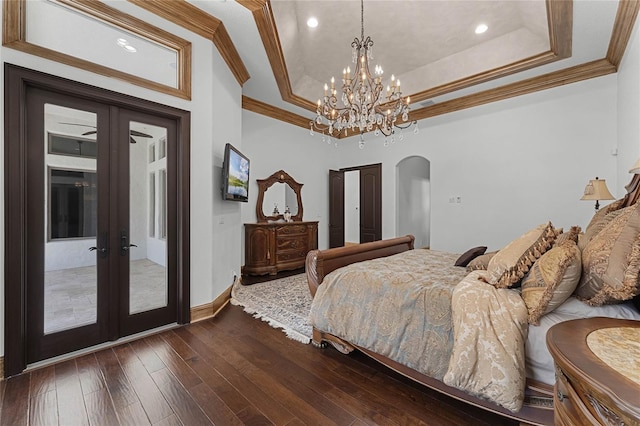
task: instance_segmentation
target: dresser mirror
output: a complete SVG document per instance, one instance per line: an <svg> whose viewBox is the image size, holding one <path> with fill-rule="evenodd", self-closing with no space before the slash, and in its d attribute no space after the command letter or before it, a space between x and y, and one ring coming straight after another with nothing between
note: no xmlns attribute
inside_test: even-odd
<svg viewBox="0 0 640 426"><path fill-rule="evenodd" d="M258 222L264 222L284 220L284 214L287 207L289 207L292 221L301 221L303 212L301 193L302 184L296 181L284 171L280 170L265 179L257 179L259 191L256 206L256 214Z"/></svg>

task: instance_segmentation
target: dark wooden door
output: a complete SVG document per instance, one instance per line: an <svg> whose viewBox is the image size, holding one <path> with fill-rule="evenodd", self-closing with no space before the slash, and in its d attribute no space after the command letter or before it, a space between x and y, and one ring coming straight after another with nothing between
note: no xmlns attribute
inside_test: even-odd
<svg viewBox="0 0 640 426"><path fill-rule="evenodd" d="M20 373L31 363L90 346L168 322L189 323L189 112L181 110L5 63L5 159L4 163L6 240L5 261L5 295L4 372L7 377ZM147 271L145 261L135 279L132 263L142 257L164 265L152 290L142 294L143 304L133 302L131 289ZM151 196L153 186L148 178L152 172L163 177L153 181L165 197ZM172 311L170 321L162 312ZM151 139L154 145L152 161Z"/></svg>
<svg viewBox="0 0 640 426"><path fill-rule="evenodd" d="M32 363L177 321L177 254L176 225L177 206L176 121L36 88L28 88L27 93L27 201L26 306L26 364Z"/></svg>
<svg viewBox="0 0 640 426"><path fill-rule="evenodd" d="M381 175L382 173L381 164L373 164L375 165L364 166L359 168L360 172L360 243L382 240L382 193L381 189L382 183Z"/></svg>
<svg viewBox="0 0 640 426"><path fill-rule="evenodd" d="M26 199L26 302L27 308L26 335L26 362L31 363L104 342L108 339L110 262L108 237L111 218L108 205L112 178L110 167L110 122L108 106L35 88L26 90L28 118L27 122ZM93 139L85 132L93 132Z"/></svg>
<svg viewBox="0 0 640 426"><path fill-rule="evenodd" d="M176 219L178 202L177 195L177 130L175 120L165 118L150 114L119 108L117 112L118 131L112 149L117 155L117 161L112 166L117 178L116 190L112 195L111 202L116 213L110 234L113 251L114 273L119 279L113 283L112 300L112 312L119 312L118 324L111 324L113 339L171 323L177 321L177 238Z"/></svg>
<svg viewBox="0 0 640 426"><path fill-rule="evenodd" d="M344 171L339 171L329 170L329 201L330 205L329 222L329 247L331 248L344 246L344 216L345 212L344 205Z"/></svg>

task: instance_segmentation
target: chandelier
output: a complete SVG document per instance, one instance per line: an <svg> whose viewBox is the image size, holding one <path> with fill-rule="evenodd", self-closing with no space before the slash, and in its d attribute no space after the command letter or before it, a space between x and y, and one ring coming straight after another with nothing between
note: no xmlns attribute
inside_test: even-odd
<svg viewBox="0 0 640 426"><path fill-rule="evenodd" d="M359 148L364 148L364 133L372 130L377 137L381 132L385 137L385 146L395 142L396 129L401 130L398 139L403 140L402 130L414 125L414 133L418 133L417 121L409 121L409 107L410 97L402 98L399 81L393 74L385 92L382 80L383 71L381 66L375 65L373 76L369 69L369 60L373 59L373 41L370 36L364 37L364 13L363 0L361 0L361 39L355 38L351 44L354 65L353 76L350 67L343 69L341 102L343 106L338 106L337 92L333 76L330 85L324 84L324 97L317 102L316 117L310 124L310 133L314 135L314 129L323 133L327 132L328 143L332 143L331 136L335 137L344 131L344 135L348 136L349 132L360 132Z"/></svg>

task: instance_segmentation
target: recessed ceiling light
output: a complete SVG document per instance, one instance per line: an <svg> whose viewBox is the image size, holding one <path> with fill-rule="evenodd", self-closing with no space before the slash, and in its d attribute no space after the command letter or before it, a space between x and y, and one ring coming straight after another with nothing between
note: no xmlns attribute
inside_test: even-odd
<svg viewBox="0 0 640 426"><path fill-rule="evenodd" d="M133 53L137 52L137 49L129 44L129 43L126 39L122 38L118 38L116 41L117 44L128 52Z"/></svg>
<svg viewBox="0 0 640 426"><path fill-rule="evenodd" d="M318 26L318 22L317 18L313 17L310 17L307 21L307 26L311 28L315 28Z"/></svg>
<svg viewBox="0 0 640 426"><path fill-rule="evenodd" d="M476 27L475 32L477 34L481 34L487 31L488 30L488 26L485 24L481 24Z"/></svg>

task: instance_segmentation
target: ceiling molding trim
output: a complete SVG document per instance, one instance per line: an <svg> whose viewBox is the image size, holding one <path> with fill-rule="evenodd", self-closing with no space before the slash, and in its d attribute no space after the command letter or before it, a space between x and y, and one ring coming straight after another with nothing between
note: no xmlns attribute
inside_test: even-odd
<svg viewBox="0 0 640 426"><path fill-rule="evenodd" d="M3 46L18 50L23 52L111 78L115 78L133 84L163 93L189 100L191 99L191 43L171 33L111 7L102 2L89 0L57 0L65 7L79 11L98 22L120 28L147 39L176 52L177 58L177 88L131 74L74 56L31 43L26 38L26 0L3 1Z"/></svg>
<svg viewBox="0 0 640 426"><path fill-rule="evenodd" d="M316 108L315 104L293 93L277 29L271 7L270 2L266 0L237 0L239 4L250 10L253 16L262 41L276 81L282 99L287 102L305 109L315 112Z"/></svg>
<svg viewBox="0 0 640 426"><path fill-rule="evenodd" d="M267 2L267 0L236 0L237 2L249 10L253 13L257 10L264 8Z"/></svg>
<svg viewBox="0 0 640 426"><path fill-rule="evenodd" d="M528 94L614 73L617 68L604 58L595 61L520 81L496 88L468 95L411 111L409 120L420 120L450 113L482 105ZM262 115L307 129L311 119L245 96L242 96L242 108ZM357 135L359 131L353 132L339 133L336 139L341 139Z"/></svg>
<svg viewBox="0 0 640 426"><path fill-rule="evenodd" d="M532 68L554 62L561 59L551 51L548 51L512 64L467 77L411 95L412 104L444 95L479 84Z"/></svg>
<svg viewBox="0 0 640 426"><path fill-rule="evenodd" d="M131 3L186 29L212 41L215 45L230 70L241 86L251 77L222 22L216 18L184 0L127 0Z"/></svg>
<svg viewBox="0 0 640 426"><path fill-rule="evenodd" d="M640 1L636 0L620 0L613 28L610 42L606 57L617 69L621 62L632 32L640 7Z"/></svg>
<svg viewBox="0 0 640 426"><path fill-rule="evenodd" d="M234 45L223 23L221 23L213 35L212 40L234 76L240 85L243 86L245 82L249 80L250 75L241 59L239 54Z"/></svg>
<svg viewBox="0 0 640 426"><path fill-rule="evenodd" d="M409 120L419 120L490 103L549 89L576 82L615 73L617 68L605 59L595 61L550 73L538 76L517 82L465 96L411 111Z"/></svg>
<svg viewBox="0 0 640 426"><path fill-rule="evenodd" d="M565 0L546 0L550 42L550 51L501 67L494 69L410 95L413 102L418 102L512 74L521 71L563 59L571 56L573 17L573 2ZM282 98L284 101L308 110L312 112L316 112L316 104L293 93L271 6L269 0L238 0L239 3L251 11L253 15Z"/></svg>
<svg viewBox="0 0 640 426"><path fill-rule="evenodd" d="M640 0L620 0L609 46L606 58L594 61L480 92L414 110L410 114L410 120L420 120L531 93L606 75L616 73L623 56L640 9ZM567 57L571 55L571 40L573 7L572 2L565 2L561 0L548 0L548 18L553 24L549 25L553 55ZM243 108L283 121L307 128L310 120L295 114L296 120L283 120L282 115L292 113L243 96ZM273 24L273 18L269 10L268 0L236 0L253 13L264 43L266 35L261 31L258 15L268 13ZM277 53L282 58L281 52L270 50L265 42L265 47L273 68L272 54ZM286 66L278 72L273 71L276 78L286 70ZM356 136L357 132L349 135L340 134L337 138ZM245 106L245 99L252 100L252 107ZM545 59L551 52L547 52L539 56ZM298 97L298 106L302 106ZM282 87L279 80L277 86ZM315 104L311 110L315 112Z"/></svg>
<svg viewBox="0 0 640 426"><path fill-rule="evenodd" d="M560 59L569 58L572 54L573 16L573 1L553 0L547 0L547 9L549 36L551 51Z"/></svg>
<svg viewBox="0 0 640 426"><path fill-rule="evenodd" d="M271 118L291 124L307 129L309 129L310 118L305 117L268 104L243 95L242 98L242 108L246 110L270 117Z"/></svg>

